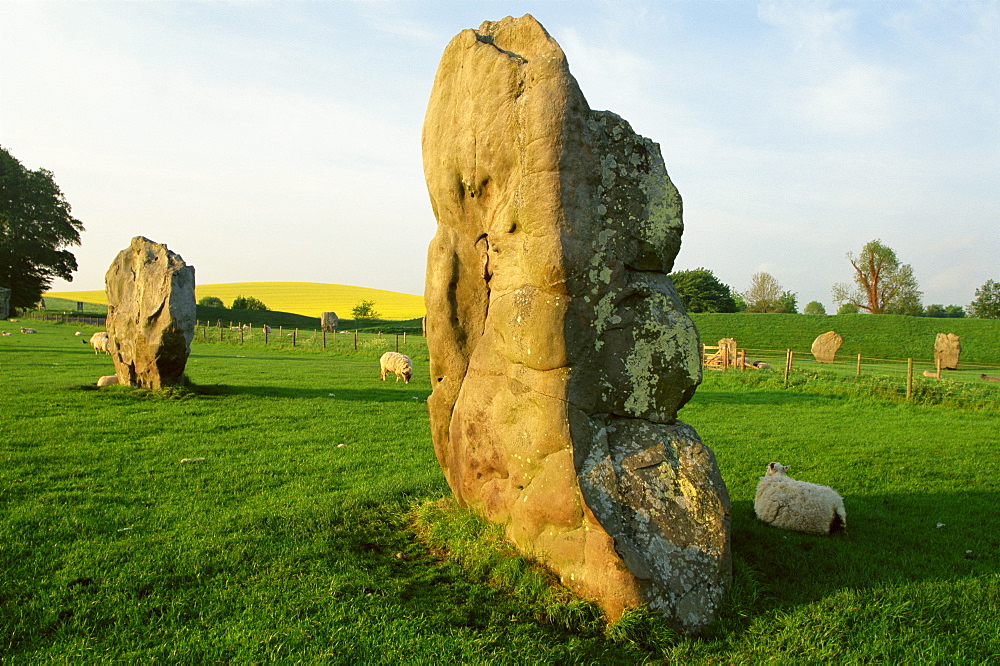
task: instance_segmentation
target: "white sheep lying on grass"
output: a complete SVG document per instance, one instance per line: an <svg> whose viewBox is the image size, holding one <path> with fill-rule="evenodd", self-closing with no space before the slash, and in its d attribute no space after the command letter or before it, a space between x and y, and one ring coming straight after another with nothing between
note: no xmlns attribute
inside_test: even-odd
<svg viewBox="0 0 1000 666"><path fill-rule="evenodd" d="M37 334L37 330L33 328L20 327L20 332L23 334Z"/></svg>
<svg viewBox="0 0 1000 666"><path fill-rule="evenodd" d="M89 340L89 344L93 347L95 355L101 352L110 354L110 341L108 332L103 331L101 332L97 332L92 335Z"/></svg>
<svg viewBox="0 0 1000 666"><path fill-rule="evenodd" d="M407 384L412 376L412 362L410 358L397 352L390 351L383 354L380 359L381 380L385 381L386 373L391 372L396 375L396 382L401 376Z"/></svg>
<svg viewBox="0 0 1000 666"><path fill-rule="evenodd" d="M846 514L841 496L830 487L796 480L784 474L790 468L774 461L768 465L766 475L760 478L756 490L754 506L756 515L764 522L783 529L815 534L827 534L833 531L846 530Z"/></svg>

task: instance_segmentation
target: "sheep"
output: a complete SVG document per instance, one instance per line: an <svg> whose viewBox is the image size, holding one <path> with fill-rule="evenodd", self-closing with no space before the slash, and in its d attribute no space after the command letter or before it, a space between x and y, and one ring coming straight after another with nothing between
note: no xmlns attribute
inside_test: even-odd
<svg viewBox="0 0 1000 666"><path fill-rule="evenodd" d="M89 344L93 347L95 355L101 352L110 354L110 340L108 332L103 331L94 333L89 340Z"/></svg>
<svg viewBox="0 0 1000 666"><path fill-rule="evenodd" d="M1 333L0 331L0 335L7 336L13 335L8 331L2 331Z"/></svg>
<svg viewBox="0 0 1000 666"><path fill-rule="evenodd" d="M395 374L397 383L401 376L405 383L409 383L412 373L412 362L410 358L397 352L390 351L382 355L380 359L381 380L385 381L386 373L391 372Z"/></svg>
<svg viewBox="0 0 1000 666"><path fill-rule="evenodd" d="M20 327L20 332L23 334L36 334L37 330L33 328Z"/></svg>
<svg viewBox="0 0 1000 666"><path fill-rule="evenodd" d="M760 478L756 490L754 506L757 517L764 522L783 529L815 534L827 534L833 531L846 530L846 514L841 496L829 487L792 479L785 474L789 467L773 462L768 465L766 475Z"/></svg>
<svg viewBox="0 0 1000 666"><path fill-rule="evenodd" d="M105 386L114 385L118 385L119 383L118 377L115 375L111 375L109 376L104 376L100 377L96 384L98 387Z"/></svg>

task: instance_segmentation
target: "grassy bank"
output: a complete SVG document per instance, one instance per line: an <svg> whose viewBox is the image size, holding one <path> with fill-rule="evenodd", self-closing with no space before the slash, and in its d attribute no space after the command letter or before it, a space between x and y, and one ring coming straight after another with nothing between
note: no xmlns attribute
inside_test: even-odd
<svg viewBox="0 0 1000 666"><path fill-rule="evenodd" d="M411 663L639 663L667 659L687 663L806 662L992 662L1000 656L995 619L1000 612L999 459L993 452L998 419L972 411L747 384L734 374L711 373L681 415L715 452L733 501L732 528L736 578L720 619L702 639L679 638L640 614L609 628L585 605L541 593L528 565L505 557L484 562L469 553L491 532L467 517L435 509L448 493L430 446L424 401L429 393L425 350L412 349L417 374L411 384L378 381L377 349L344 354L195 342L188 369L194 390L153 394L116 387L93 388L97 376L111 373L108 356L92 354L64 324L38 323L38 335L20 335L15 324L0 322L13 336L0 338L0 375L8 389L0 393L0 656L9 662L88 661ZM832 537L803 536L766 527L752 515L755 482L772 459L789 465L797 478L832 485L845 496L849 531Z"/></svg>
<svg viewBox="0 0 1000 666"><path fill-rule="evenodd" d="M805 315L744 313L728 314L713 314L698 313L691 315L705 344L715 344L717 340L727 337L735 338L740 348L753 349L789 349L808 354L815 337L833 329L845 339L839 353L846 356L862 355L866 358L932 360L936 333L955 333L961 338L962 358L971 362L1000 365L1000 320L972 319L950 319L893 315Z"/></svg>

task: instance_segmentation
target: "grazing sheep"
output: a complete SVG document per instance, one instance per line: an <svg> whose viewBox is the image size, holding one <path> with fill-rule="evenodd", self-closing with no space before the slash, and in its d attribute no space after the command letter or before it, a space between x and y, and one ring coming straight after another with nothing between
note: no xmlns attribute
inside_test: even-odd
<svg viewBox="0 0 1000 666"><path fill-rule="evenodd" d="M95 354L102 352L110 354L110 340L108 332L103 331L94 333L90 338L89 343L93 348Z"/></svg>
<svg viewBox="0 0 1000 666"><path fill-rule="evenodd" d="M84 334L80 331L76 331L73 335L78 337L83 335Z"/></svg>
<svg viewBox="0 0 1000 666"><path fill-rule="evenodd" d="M409 383L412 373L412 362L410 358L397 352L390 351L382 355L380 359L381 380L385 381L386 373L391 372L395 374L397 383L401 376L405 383Z"/></svg>
<svg viewBox="0 0 1000 666"><path fill-rule="evenodd" d="M801 481L789 477L784 473L790 468L773 461L768 466L766 475L760 478L756 490L754 508L759 519L781 529L817 534L827 534L833 531L846 530L846 514L841 496L829 487Z"/></svg>
<svg viewBox="0 0 1000 666"><path fill-rule="evenodd" d="M119 384L118 376L114 375L109 376L101 376L97 382L98 387L111 385L115 385Z"/></svg>
<svg viewBox="0 0 1000 666"><path fill-rule="evenodd" d="M0 331L0 335L7 336L13 335L8 331L2 331L1 333Z"/></svg>
<svg viewBox="0 0 1000 666"><path fill-rule="evenodd" d="M37 330L33 328L20 327L20 332L24 334L36 334Z"/></svg>

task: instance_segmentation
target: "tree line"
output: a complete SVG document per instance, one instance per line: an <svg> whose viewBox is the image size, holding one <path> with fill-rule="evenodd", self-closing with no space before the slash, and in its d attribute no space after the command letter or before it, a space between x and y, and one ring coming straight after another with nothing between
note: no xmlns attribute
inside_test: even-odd
<svg viewBox="0 0 1000 666"><path fill-rule="evenodd" d="M836 314L852 314L862 312L873 314L900 314L909 316L1000 318L1000 284L991 279L975 291L975 299L967 306L932 304L924 307L921 302L922 293L910 265L901 263L893 249L876 239L867 243L858 254L848 253L847 258L853 270L853 283L835 283L832 288L833 299L839 306ZM721 282L708 268L671 272L670 277L687 312L729 313L742 312L797 314L797 294L784 289L769 272L757 272L751 278L750 287L744 292L738 292ZM804 306L803 313L815 315L826 314L824 306L819 301L812 301Z"/></svg>
<svg viewBox="0 0 1000 666"><path fill-rule="evenodd" d="M10 307L20 309L34 307L56 277L70 281L78 266L75 257L67 248L79 244L84 225L71 215L71 209L49 170L28 170L0 145L0 286L10 290ZM1000 284L990 279L975 292L975 299L967 306L931 304L925 308L921 302L922 293L910 265L901 263L894 250L877 239L866 243L859 254L848 252L847 257L853 270L853 283L836 283L832 289L833 300L839 305L837 313L901 314L918 316L1000 318ZM699 268L671 273L670 277L685 308L690 312L753 312L798 313L797 294L783 288L771 274L759 271L751 277L750 287L744 292L737 292L717 279L711 270ZM355 319L373 319L379 316L372 301L362 301L351 311ZM240 296L233 302L232 309L269 309L258 298ZM802 309L805 314L826 314L824 305L813 300ZM200 304L222 307L221 299L207 296Z"/></svg>

